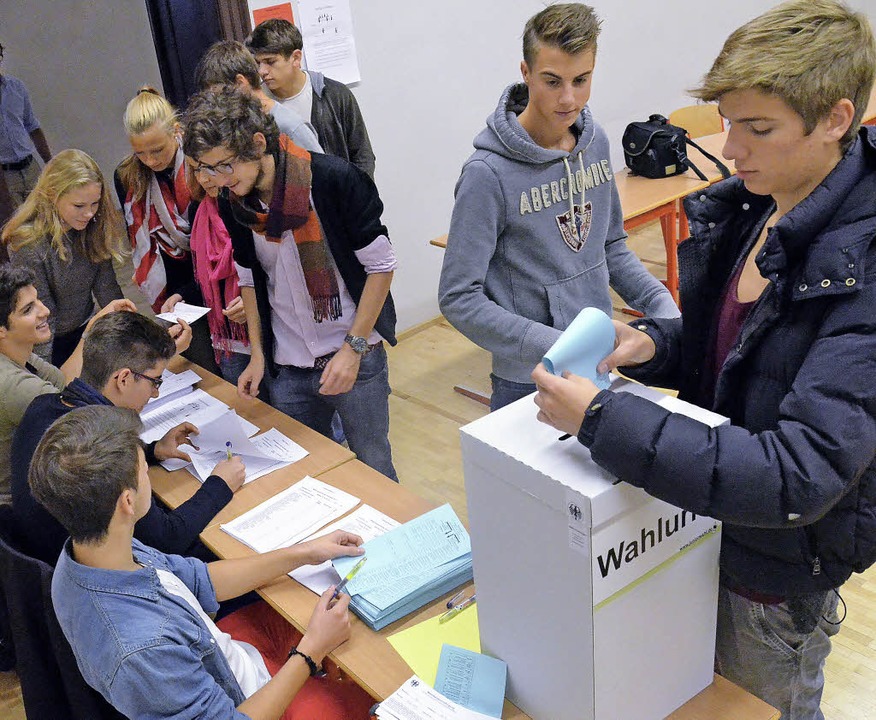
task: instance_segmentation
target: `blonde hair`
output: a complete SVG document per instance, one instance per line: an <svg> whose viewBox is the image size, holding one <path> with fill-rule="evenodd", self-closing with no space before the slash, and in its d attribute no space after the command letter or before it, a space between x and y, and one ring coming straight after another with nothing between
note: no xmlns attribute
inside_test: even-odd
<svg viewBox="0 0 876 720"><path fill-rule="evenodd" d="M770 10L740 27L730 35L700 86L691 91L691 95L708 102L719 100L722 95L736 90L757 89L780 98L803 119L806 133L810 133L841 99L849 99L855 106L853 121L840 143L847 146L854 138L868 102L876 71L876 42L867 17L834 0L792 0Z"/></svg>
<svg viewBox="0 0 876 720"><path fill-rule="evenodd" d="M139 135L157 126L171 136L176 135L178 124L178 114L174 107L152 87L144 86L128 103L123 118L123 124L128 137ZM124 189L131 192L134 200L140 200L144 195L153 173L133 153L122 160L118 167L118 174Z"/></svg>
<svg viewBox="0 0 876 720"><path fill-rule="evenodd" d="M65 233L57 208L59 200L69 192L93 183L99 183L101 190L98 212L84 230L77 234L75 241L80 245L79 249L91 262L101 262L110 258L117 259L121 258L122 219L111 199L109 189L97 163L83 151L76 149L68 149L58 153L45 166L34 188L3 229L2 240L14 250L46 238L62 260L67 261L67 254L63 240Z"/></svg>
<svg viewBox="0 0 876 720"><path fill-rule="evenodd" d="M601 25L601 21L592 7L580 3L552 4L529 19L526 24L523 35L523 57L530 70L534 65L537 54L543 44L550 45L558 48L567 54L574 55L589 50L596 51Z"/></svg>

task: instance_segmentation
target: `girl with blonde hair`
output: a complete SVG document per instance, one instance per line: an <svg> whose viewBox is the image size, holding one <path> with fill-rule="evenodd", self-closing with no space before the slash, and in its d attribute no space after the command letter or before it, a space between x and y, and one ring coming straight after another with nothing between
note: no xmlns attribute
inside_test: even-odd
<svg viewBox="0 0 876 720"><path fill-rule="evenodd" d="M179 299L199 306L203 301L195 281L190 248L192 197L187 183L176 109L152 87L143 87L127 105L122 121L133 152L116 168L114 180L133 252L134 279L155 313L170 311ZM200 321L192 326L193 338L187 358L214 372L219 371L214 361L207 324Z"/></svg>
<svg viewBox="0 0 876 720"><path fill-rule="evenodd" d="M185 179L184 157L181 151L176 112L172 105L152 88L143 88L127 105L123 121L133 152L120 163L115 172L115 183L133 251L134 279L156 312L161 312L164 301L177 292L187 300L197 302L198 298L190 298L191 292L195 291L191 257L189 250L190 228L188 213L191 195Z"/></svg>
<svg viewBox="0 0 876 720"><path fill-rule="evenodd" d="M35 349L36 353L56 366L61 366L77 345L87 322L93 315L95 299L100 308L123 296L113 268L113 260L120 257L122 224L119 214L111 200L106 182L96 162L81 150L71 149L60 152L46 164L35 187L4 228L1 240L9 247L12 265L30 268L34 275L34 285L40 299L50 310L49 322L53 339Z"/></svg>

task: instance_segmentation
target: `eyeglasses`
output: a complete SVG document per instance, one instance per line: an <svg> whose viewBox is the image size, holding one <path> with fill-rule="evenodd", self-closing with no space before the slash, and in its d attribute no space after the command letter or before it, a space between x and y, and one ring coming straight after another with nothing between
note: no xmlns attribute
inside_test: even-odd
<svg viewBox="0 0 876 720"><path fill-rule="evenodd" d="M157 392L161 387L164 381L161 377L157 378L141 373L131 370L131 373L137 377L148 381L152 383L153 387Z"/></svg>
<svg viewBox="0 0 876 720"><path fill-rule="evenodd" d="M205 173L212 177L220 174L229 175L234 172L234 166L239 159L237 156L231 156L224 161L214 165L200 164L193 168L193 172L196 174Z"/></svg>

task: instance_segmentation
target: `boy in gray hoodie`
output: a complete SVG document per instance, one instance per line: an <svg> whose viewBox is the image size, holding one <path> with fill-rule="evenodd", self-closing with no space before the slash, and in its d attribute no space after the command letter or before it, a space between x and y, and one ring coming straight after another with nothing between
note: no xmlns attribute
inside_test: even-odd
<svg viewBox="0 0 876 720"><path fill-rule="evenodd" d="M594 121L588 107L600 22L591 7L577 3L551 5L528 20L523 37L522 82L505 88L497 108L474 141L475 151L465 164L455 190L455 201L439 288L439 303L444 316L464 335L493 354L491 409L495 410L536 390L530 379L531 370L583 307L593 306L611 314L610 285L634 308L649 316L675 317L679 311L667 290L646 269L626 244L622 212L609 157L609 142L603 130Z"/></svg>

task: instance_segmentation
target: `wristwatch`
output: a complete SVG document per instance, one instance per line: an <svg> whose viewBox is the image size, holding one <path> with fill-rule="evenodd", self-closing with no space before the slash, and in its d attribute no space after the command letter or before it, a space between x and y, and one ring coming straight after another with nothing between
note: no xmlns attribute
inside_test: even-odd
<svg viewBox="0 0 876 720"><path fill-rule="evenodd" d="M368 343L366 338L347 334L345 337L344 342L348 344L358 355L363 355L367 353L368 349Z"/></svg>

